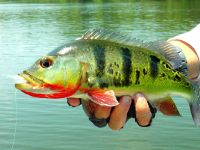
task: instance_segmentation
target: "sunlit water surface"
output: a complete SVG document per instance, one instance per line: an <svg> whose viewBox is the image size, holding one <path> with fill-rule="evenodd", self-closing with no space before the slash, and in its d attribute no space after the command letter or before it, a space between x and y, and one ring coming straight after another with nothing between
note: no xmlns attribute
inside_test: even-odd
<svg viewBox="0 0 200 150"><path fill-rule="evenodd" d="M118 150L132 149L137 150L186 150L191 149L195 150L200 149L200 129L195 127L192 120L187 102L180 98L176 98L176 102L183 117L166 117L158 112L151 127L147 128L138 127L133 120L129 120L124 129L116 132L111 131L108 127L99 129L93 126L83 112L82 107L73 108L66 105L66 100L49 100L32 98L14 89L13 81L7 76L16 74L28 67L37 59L55 48L76 38L90 28L104 28L121 32L136 37L145 41L160 40L167 39L180 33L187 31L200 22L200 3L197 1L167 1L153 1L143 2L137 1L133 3L75 3L46 4L6 3L0 4L0 98L0 150L81 150L109 150L113 149Z"/></svg>

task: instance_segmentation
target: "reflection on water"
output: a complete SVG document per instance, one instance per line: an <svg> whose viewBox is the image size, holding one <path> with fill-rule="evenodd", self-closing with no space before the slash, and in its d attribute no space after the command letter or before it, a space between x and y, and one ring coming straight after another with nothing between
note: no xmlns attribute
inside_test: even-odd
<svg viewBox="0 0 200 150"><path fill-rule="evenodd" d="M39 4L30 2L39 2L37 1L29 1L30 4L9 2L0 4L0 62L1 66L0 83L0 149L5 150L13 149L16 150L33 150L38 149L42 150L89 149L115 149L119 150L130 149L144 150L177 149L198 149L200 130L194 127L188 107L187 102L179 98L175 98L183 117L166 117L158 113L152 127L148 128L140 128L131 119L124 129L117 132L110 131L107 127L100 129L96 128L88 121L81 108L73 108L66 106L65 100L52 101L32 98L17 91L16 98L12 80L7 76L16 74L30 65L39 57L46 54L51 50L59 46L76 38L90 28L104 28L125 33L143 40L148 41L165 39L188 30L200 22L199 18L200 10L200 1L186 1L188 0L176 1L169 0L163 1L138 1L122 3L109 1L109 3L104 3L100 0L95 3L50 3L46 0Z"/></svg>

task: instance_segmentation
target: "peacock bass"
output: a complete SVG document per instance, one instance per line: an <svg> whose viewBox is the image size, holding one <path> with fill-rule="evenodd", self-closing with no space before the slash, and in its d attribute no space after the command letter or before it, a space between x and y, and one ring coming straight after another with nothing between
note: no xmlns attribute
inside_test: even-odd
<svg viewBox="0 0 200 150"><path fill-rule="evenodd" d="M200 125L200 109L199 86L195 83L189 81L184 73L184 68L179 67L174 67L173 63L175 55L168 44L169 43L158 44L154 44L153 48L144 44L138 44L137 40L111 32L99 30L90 30L81 37L72 42L58 48L36 61L36 63L29 69L18 75L27 82L21 83L16 83L16 88L31 96L41 98L50 98L54 99L63 98L80 98L84 100L90 100L100 105L112 107L118 105L116 97L126 95L133 96L135 93L142 92L150 102L154 106L163 113L167 115L180 115L174 103L170 97L174 95L182 96L188 100L190 106L193 119L196 125ZM172 62L170 64L170 58Z"/></svg>

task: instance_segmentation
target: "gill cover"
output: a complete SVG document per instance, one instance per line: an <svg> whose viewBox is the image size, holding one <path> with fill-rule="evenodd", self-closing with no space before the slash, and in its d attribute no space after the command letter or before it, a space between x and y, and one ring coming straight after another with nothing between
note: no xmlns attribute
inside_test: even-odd
<svg viewBox="0 0 200 150"><path fill-rule="evenodd" d="M79 87L80 86L81 72L81 65L79 61L74 58L71 58L63 56L45 56L37 61L31 68L23 72L27 75L30 76L28 77L33 79L33 81L29 80L29 84L33 85L32 86L28 88L25 87L20 89L21 90L25 93L34 97L47 98L62 98L70 96L74 94ZM36 81L41 81L39 82Z"/></svg>

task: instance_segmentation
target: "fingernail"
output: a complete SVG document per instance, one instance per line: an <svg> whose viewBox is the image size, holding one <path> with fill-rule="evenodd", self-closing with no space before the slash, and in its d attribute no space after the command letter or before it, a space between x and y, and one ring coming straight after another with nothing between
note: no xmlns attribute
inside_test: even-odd
<svg viewBox="0 0 200 150"><path fill-rule="evenodd" d="M136 99L143 97L145 97L140 93L138 93L135 95Z"/></svg>
<svg viewBox="0 0 200 150"><path fill-rule="evenodd" d="M121 99L124 101L121 101L125 104L129 104L131 102L131 98L129 96L125 96Z"/></svg>

